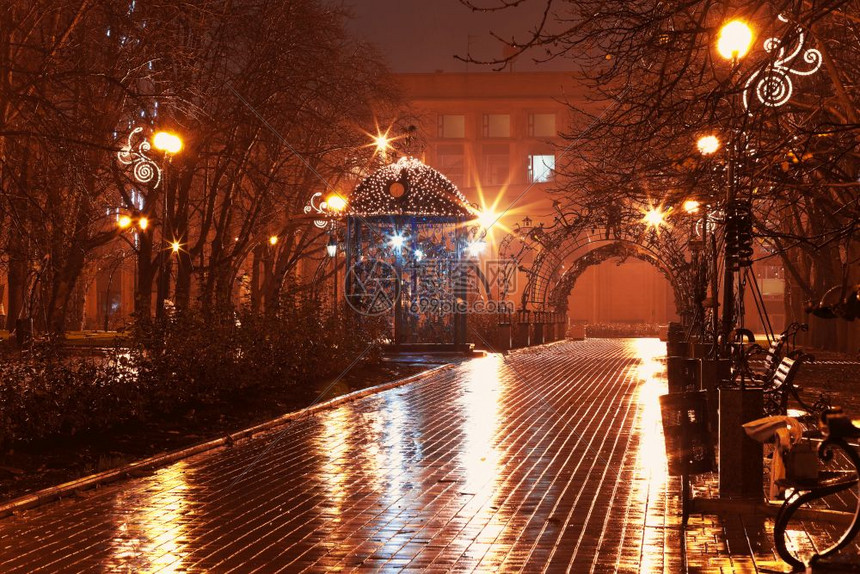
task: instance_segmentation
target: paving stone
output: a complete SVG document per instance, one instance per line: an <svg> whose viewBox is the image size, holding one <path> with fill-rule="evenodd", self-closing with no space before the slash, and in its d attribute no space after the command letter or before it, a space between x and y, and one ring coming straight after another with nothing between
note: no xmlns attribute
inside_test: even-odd
<svg viewBox="0 0 860 574"><path fill-rule="evenodd" d="M728 572L754 571L758 560L775 560L766 522L692 517L686 535L681 529L679 479L667 476L658 398L666 389L659 362L666 347L654 340L590 340L555 344L472 360L455 368L294 421L286 427L224 449L185 459L148 476L115 483L84 498L67 499L0 521L0 572L68 571L203 572L393 571ZM686 540L686 564L681 549Z"/></svg>

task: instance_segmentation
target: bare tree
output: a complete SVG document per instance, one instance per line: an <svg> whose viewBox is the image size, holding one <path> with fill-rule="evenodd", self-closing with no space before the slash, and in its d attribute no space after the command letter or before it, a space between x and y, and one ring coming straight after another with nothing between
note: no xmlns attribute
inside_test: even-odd
<svg viewBox="0 0 860 574"><path fill-rule="evenodd" d="M737 168L738 197L752 203L754 231L772 257L778 257L788 272L786 299L790 320L806 320L803 308L836 286L843 297L858 282L858 136L860 134L856 97L852 89L860 77L860 29L857 0L838 0L818 3L783 0L775 3L694 1L676 4L661 1L546 1L544 16L522 38L501 39L519 54L541 54L538 59L565 58L578 70L594 101L570 106L574 122L560 169L569 183L558 191L568 203L598 210L617 201L661 203L669 207L693 197L723 209L730 174L727 168L730 160ZM720 28L729 18L745 18L756 31L757 48L737 62L724 61L715 49ZM813 77L779 70L779 46L789 55L803 40L820 54L821 70ZM811 341L820 347L835 345L838 331L844 336L857 331L849 325L814 321ZM714 132L724 142L723 152L703 158L694 147L699 136ZM476 10L505 10L520 3L518 0L462 2ZM816 56L787 63L802 72L817 64ZM753 90L770 74L770 88L762 93L770 105L764 105ZM769 51L761 49L763 39L775 38ZM838 337L842 345L856 344L856 338ZM788 101L776 101L783 93Z"/></svg>

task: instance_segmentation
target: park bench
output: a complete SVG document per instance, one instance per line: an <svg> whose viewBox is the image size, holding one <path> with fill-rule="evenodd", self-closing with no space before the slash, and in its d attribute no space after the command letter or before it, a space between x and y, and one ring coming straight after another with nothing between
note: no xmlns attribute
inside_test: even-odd
<svg viewBox="0 0 860 574"><path fill-rule="evenodd" d="M818 470L817 460L813 459L806 469L792 470L792 466L788 464L786 478L778 483L791 491L780 508L775 519L773 532L775 547L780 557L796 571L803 570L828 556L832 555L849 544L860 530L860 458L856 445L848 441L860 438L860 428L854 426L850 418L837 407L823 412L820 419L821 430L824 437L817 451L817 459L826 463L833 461L836 453L841 451L848 463L845 468L833 470ZM853 514L849 512L827 511L829 520L835 514L842 518L841 524L847 523L847 527L838 540L826 549L818 549L806 562L802 561L790 551L786 542L786 533L789 523L796 513L801 512L798 516L804 519L803 512L807 514L806 519L814 517L809 504L852 488L856 491Z"/></svg>
<svg viewBox="0 0 860 574"><path fill-rule="evenodd" d="M795 342L798 332L808 330L808 325L795 322L787 327L785 331L772 339L766 351L762 347L755 343L753 333L746 329L736 329L732 335L735 352L742 348L741 360L736 362L741 375L754 384L760 386L765 386L769 385L780 363L785 356L794 359L802 355L801 351L796 348ZM748 360L764 352L763 368L759 371L752 370ZM744 342L744 338L752 344L747 347ZM812 358L808 354L806 358Z"/></svg>
<svg viewBox="0 0 860 574"><path fill-rule="evenodd" d="M743 340L753 341L752 333L744 329L736 330L733 335L733 356L735 367L735 380L740 379L762 389L764 396L764 410L767 415L785 415L788 411L789 400L793 398L801 409L817 419L818 415L830 407L829 401L821 394L814 404L808 404L801 396L801 387L794 382L802 362L815 359L812 355L808 355L797 349L790 350L798 332L807 328L804 324L792 323L784 332L772 340L765 355L763 369L755 372L750 366L750 358L762 352L762 348L756 344L746 345Z"/></svg>
<svg viewBox="0 0 860 574"><path fill-rule="evenodd" d="M801 397L802 388L794 382L802 363L808 356L800 354L795 358L783 357L769 379L761 382L764 396L764 409L766 414L773 415L788 415L789 400L793 398L800 410L804 411L809 416L817 417L822 413L831 408L830 402L823 394L818 397L814 403L810 404Z"/></svg>

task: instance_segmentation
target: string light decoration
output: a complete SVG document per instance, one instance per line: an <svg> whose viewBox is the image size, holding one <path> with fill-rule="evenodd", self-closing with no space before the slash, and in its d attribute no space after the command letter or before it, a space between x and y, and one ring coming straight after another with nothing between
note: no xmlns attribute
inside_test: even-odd
<svg viewBox="0 0 860 574"><path fill-rule="evenodd" d="M474 209L465 197L447 177L413 157L402 157L396 162L379 169L364 180L356 187L349 200L348 213L355 216L404 216L458 218L474 219L476 215Z"/></svg>
<svg viewBox="0 0 860 574"><path fill-rule="evenodd" d="M793 92L793 84L790 74L801 76L808 76L817 72L821 66L823 60L821 52L813 48L805 48L806 36L802 28L796 26L796 40L791 51L776 37L767 38L764 43L764 50L770 54L775 54L774 60L763 69L758 71L751 75L744 86L743 97L743 102L745 109L750 110L750 91L754 93L760 103L769 107L780 107L789 101ZM805 70L794 67L794 61L800 55L803 61L810 68ZM788 19L783 15L779 15L777 19L788 24Z"/></svg>
<svg viewBox="0 0 860 574"><path fill-rule="evenodd" d="M136 147L133 142L135 136L143 131L143 127L137 127L128 135L126 144L118 151L117 155L118 161L124 165L131 166L133 175L136 181L143 184L148 184L154 181L152 187L157 188L161 182L162 176L162 170L154 160L147 155L151 148L150 142L144 137Z"/></svg>

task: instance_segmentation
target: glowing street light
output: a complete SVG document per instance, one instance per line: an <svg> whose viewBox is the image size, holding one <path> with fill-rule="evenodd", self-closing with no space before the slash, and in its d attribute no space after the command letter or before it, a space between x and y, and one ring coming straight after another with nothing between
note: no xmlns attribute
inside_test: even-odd
<svg viewBox="0 0 860 574"><path fill-rule="evenodd" d="M329 240L326 246L326 252L329 257L335 257L337 254L337 242L334 236L330 236Z"/></svg>
<svg viewBox="0 0 860 574"><path fill-rule="evenodd" d="M748 52L751 46L753 37L753 33L749 25L741 20L732 20L723 26L720 31L717 44L717 50L723 58L731 60L736 60L745 56Z"/></svg>
<svg viewBox="0 0 860 574"><path fill-rule="evenodd" d="M697 148L702 155L710 155L716 152L720 147L720 141L715 135L707 135L698 139L697 144Z"/></svg>
<svg viewBox="0 0 860 574"><path fill-rule="evenodd" d="M138 227L142 230L146 230L148 226L148 218L141 216L138 220Z"/></svg>
<svg viewBox="0 0 860 574"><path fill-rule="evenodd" d="M648 226L653 227L658 227L663 225L665 220L666 212L664 212L659 208L652 207L650 210L645 213L643 219Z"/></svg>
<svg viewBox="0 0 860 574"><path fill-rule="evenodd" d="M694 214L699 212L700 206L700 202L696 200L686 200L683 204L683 208L685 212L689 214Z"/></svg>
<svg viewBox="0 0 860 574"><path fill-rule="evenodd" d="M487 207L482 210L477 214L477 218L479 223L484 229L488 229L496 223L500 216L491 208Z"/></svg>
<svg viewBox="0 0 860 574"><path fill-rule="evenodd" d="M181 245L178 240L174 240L171 244L171 249L173 253L177 253L181 250Z"/></svg>
<svg viewBox="0 0 860 574"><path fill-rule="evenodd" d="M269 241L270 245L275 246L278 242L278 237L275 235L273 235L269 237Z"/></svg>
<svg viewBox="0 0 860 574"><path fill-rule="evenodd" d="M395 249L401 249L404 244L406 240L404 236L400 234L395 234L389 238L389 245Z"/></svg>
<svg viewBox="0 0 860 574"><path fill-rule="evenodd" d="M158 131L153 138L153 146L160 151L170 154L176 154L182 149L183 143L180 137L174 133L163 131Z"/></svg>
<svg viewBox="0 0 860 574"><path fill-rule="evenodd" d="M336 193L331 193L326 200L326 205L328 209L337 212L339 212L346 208L347 203L346 199L340 195Z"/></svg>
<svg viewBox="0 0 860 574"><path fill-rule="evenodd" d="M118 220L118 225L121 229L125 229L131 225L132 221L130 217L126 215L122 215Z"/></svg>
<svg viewBox="0 0 860 574"><path fill-rule="evenodd" d="M373 138L374 144L376 148L377 153L382 154L386 152L390 147L390 140L386 134L379 134Z"/></svg>

